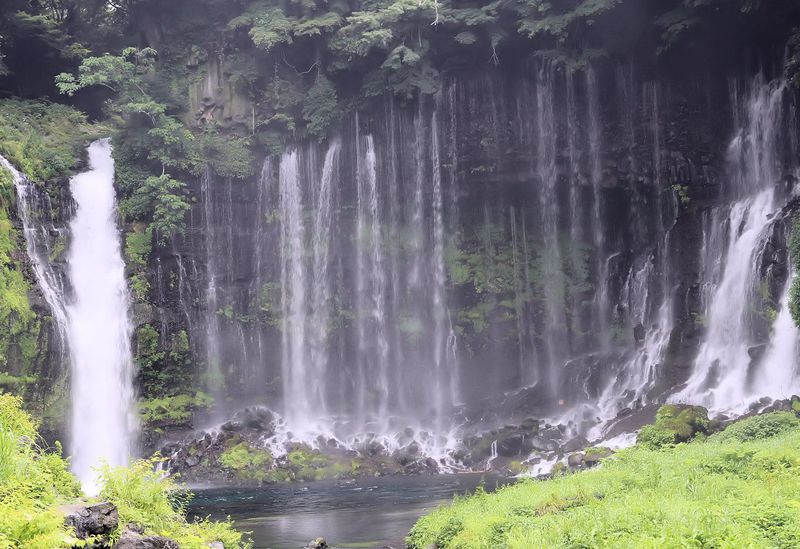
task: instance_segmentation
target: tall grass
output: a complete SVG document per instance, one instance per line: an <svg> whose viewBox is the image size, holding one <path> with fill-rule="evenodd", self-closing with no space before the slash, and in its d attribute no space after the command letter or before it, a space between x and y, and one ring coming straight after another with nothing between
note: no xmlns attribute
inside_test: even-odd
<svg viewBox="0 0 800 549"><path fill-rule="evenodd" d="M36 426L30 416L23 411L19 397L0 393L0 549L54 549L81 546L64 524L64 518L59 509L62 504L74 503L81 494L78 482L68 469L68 462L62 458L60 444L47 451L38 444ZM102 468L101 476L103 482L102 497L118 506L121 526L133 521L143 527L146 533L162 535L178 540L182 549L207 549L210 542L221 541L229 549L247 546L229 522L213 523L208 521L188 522L184 514L185 495L178 497L181 492L172 481L160 478L151 459L137 462L129 468Z"/></svg>
<svg viewBox="0 0 800 549"><path fill-rule="evenodd" d="M489 494L480 491L469 497L463 497L419 520L406 540L412 548L436 548L673 548L696 547L735 548L800 548L800 422L790 414L773 414L740 421L716 436L660 450L636 447L619 453L603 462L602 468L544 481L529 480Z"/></svg>

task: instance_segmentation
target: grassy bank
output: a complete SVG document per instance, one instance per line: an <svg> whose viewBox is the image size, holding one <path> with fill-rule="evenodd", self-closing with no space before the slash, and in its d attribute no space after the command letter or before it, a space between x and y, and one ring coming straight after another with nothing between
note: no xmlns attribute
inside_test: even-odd
<svg viewBox="0 0 800 549"><path fill-rule="evenodd" d="M64 523L64 518L59 510L61 506L79 501L81 496L79 485L68 469L68 462L60 456L60 447L47 450L39 447L35 424L29 415L22 411L20 398L0 393L0 548L51 549L72 547L79 543ZM161 479L154 471L152 462L141 461L128 468L105 468L102 472L102 489L100 500L113 502L118 509L121 526L133 522L143 527L146 534L166 536L179 541L182 549L207 549L211 542L220 541L229 549L243 546L241 535L234 530L229 523L202 522L188 522L183 511L186 495L178 496L177 487L170 481Z"/></svg>
<svg viewBox="0 0 800 549"><path fill-rule="evenodd" d="M591 548L708 547L723 548L800 547L800 421L792 413L779 412L735 422L722 432L690 442L653 449L642 444L605 460L600 468L543 481L530 480L504 488L493 494L480 492L460 499L418 520L407 540L411 548Z"/></svg>

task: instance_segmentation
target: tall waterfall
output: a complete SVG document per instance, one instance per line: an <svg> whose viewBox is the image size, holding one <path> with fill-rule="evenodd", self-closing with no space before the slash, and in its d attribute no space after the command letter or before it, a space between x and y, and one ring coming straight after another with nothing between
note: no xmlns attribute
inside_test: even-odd
<svg viewBox="0 0 800 549"><path fill-rule="evenodd" d="M71 178L70 189L77 208L70 226L71 241L68 253L68 273L73 295L67 306L67 330L71 361L72 412L70 444L73 470L81 481L86 492L93 495L98 489L94 468L105 462L113 466L126 464L131 455L135 421L133 413L134 396L132 386L133 365L130 346L131 328L128 316L128 293L116 219L114 180L114 166L109 140L94 142L89 148L90 170Z"/></svg>
<svg viewBox="0 0 800 549"><path fill-rule="evenodd" d="M757 398L766 395L757 390L776 387L762 378L766 375L783 380L781 394L768 394L773 397L788 396L793 384L786 379L792 379L797 357L791 355L791 340L797 340L797 330L787 322L787 302L783 299L773 333L773 344L763 361L753 355L755 318L754 303L759 288L758 255L763 246L777 210L781 208L779 187L783 160L779 155L784 137L786 88L782 81L766 82L760 74L746 89L743 98L736 85L732 85L733 110L736 132L730 143L727 156L728 194L733 200L730 206L722 207L713 212L705 235L704 252L704 271L710 282L707 312L708 333L699 351L692 375L686 387L676 398L702 404L716 410L744 411ZM785 373L775 376L775 367ZM787 361L780 365L773 364L775 360Z"/></svg>

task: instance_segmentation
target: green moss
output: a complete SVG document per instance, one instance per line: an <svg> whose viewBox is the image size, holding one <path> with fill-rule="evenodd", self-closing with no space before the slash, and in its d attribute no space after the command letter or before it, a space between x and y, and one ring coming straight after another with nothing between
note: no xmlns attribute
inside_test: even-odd
<svg viewBox="0 0 800 549"><path fill-rule="evenodd" d="M23 267L18 258L24 256L24 244L20 234L14 229L7 212L12 201L3 199L0 203L0 368L10 379L23 380L33 377L32 367L39 352L38 344L39 340L40 322L30 305L28 295L31 285L23 274ZM0 168L0 174L4 174L0 179L0 196L13 196L13 184L9 174L4 168ZM19 383L0 383L10 388L19 389Z"/></svg>
<svg viewBox="0 0 800 549"><path fill-rule="evenodd" d="M252 480L263 481L269 478L268 474L273 462L273 457L268 450L259 448L253 448L244 442L240 442L228 448L219 456L219 462L222 467L235 473L237 477L243 480Z"/></svg>
<svg viewBox="0 0 800 549"><path fill-rule="evenodd" d="M613 451L606 447L589 447L584 450L584 461L590 463L594 463L613 455Z"/></svg>

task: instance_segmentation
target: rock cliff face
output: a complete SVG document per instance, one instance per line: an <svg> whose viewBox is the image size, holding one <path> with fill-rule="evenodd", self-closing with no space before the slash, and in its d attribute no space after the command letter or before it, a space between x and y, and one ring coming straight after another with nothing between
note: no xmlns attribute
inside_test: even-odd
<svg viewBox="0 0 800 549"><path fill-rule="evenodd" d="M345 118L329 141L298 143L278 157L262 154L255 176L240 181L218 176L210 167L191 184L187 231L146 256L144 299L135 306L140 383L165 383L189 395L202 388L215 403L191 396L182 410L149 420L144 446L151 450L191 429L218 425L251 404L271 409L269 436L259 431L253 440L278 453L281 445L299 443L305 449L325 446L348 452L375 442L386 455L433 456L439 467L459 462L465 436L491 457L483 432L501 433L504 453L529 423L548 440L593 440L608 434L614 422L674 397L721 409L720 373L744 371L739 401L772 394L756 382L774 360L776 318L785 310L788 252L797 141L793 93L765 77L710 70L662 73L640 63L607 59L571 69L543 60L448 78L436 95L404 103L388 98ZM246 125L250 106L243 91L231 83L225 59L200 54L190 62L207 76L190 85L191 124ZM718 333L734 333L747 358L714 354L721 345ZM726 316L739 319L734 327L720 325L720 287L741 305ZM733 258L744 257L754 267L732 281ZM185 454L202 436L189 445L166 447ZM769 202L755 199L769 189Z"/></svg>
<svg viewBox="0 0 800 549"><path fill-rule="evenodd" d="M712 73L659 75L636 64L606 61L570 72L547 62L450 79L433 99L403 105L391 100L343 121L337 136L325 143L300 143L279 158L266 158L259 175L241 182L218 177L210 169L192 188L194 204L186 237L156 252L149 264L155 307L150 319L160 332L161 351L169 352L176 333L188 332L193 361L221 410L230 413L248 403L264 403L286 417L294 434L327 434L338 439L409 428L435 439L456 425L521 420L529 416L559 418L573 433L586 435L594 423L666 398L688 380L707 330L708 307L722 274L711 270L708 249L714 222L736 237L726 212L738 196L729 182L752 166L729 158L736 133L751 140L752 154L763 155L763 126L772 124L775 135L786 136L796 121L778 122L757 103L767 82ZM766 347L788 275L786 242L788 209L775 215L757 246L759 299L743 296L758 313L745 329L756 369L758 350ZM792 167L782 152L771 158L770 176L777 203L784 203ZM786 91L775 101L788 106L792 95Z"/></svg>

